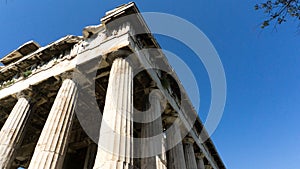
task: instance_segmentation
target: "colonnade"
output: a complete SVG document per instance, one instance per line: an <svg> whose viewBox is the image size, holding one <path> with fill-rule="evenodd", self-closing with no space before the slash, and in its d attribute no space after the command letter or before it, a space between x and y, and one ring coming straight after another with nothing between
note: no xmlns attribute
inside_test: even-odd
<svg viewBox="0 0 300 169"><path fill-rule="evenodd" d="M133 149L140 149L145 152L158 151L163 153L153 157L142 158L140 161L140 168L145 169L205 169L204 158L201 153L196 153L194 149L195 144L192 138L187 137L165 153L164 144L173 144L173 141L182 136L179 128L175 129L179 132L170 133L164 137L161 137L161 144L153 143L138 145L133 145L133 92L133 71L129 62L122 58L117 58L113 61L110 73L101 126L98 145L97 153L93 169L129 169L134 168ZM59 90L43 129L40 135L29 165L29 169L61 169L63 165L65 155L68 148L68 136L70 135L74 114L74 107L76 103L77 95L77 84L71 79L68 78L63 80L62 84ZM0 169L9 169L14 158L14 154L20 143L32 108L30 100L24 96L20 96L0 132ZM156 135L164 132L161 116L152 122L146 123L142 125L141 130L142 137L146 137ZM154 103L152 107L152 114L146 117L151 118L158 117L161 112L161 96L155 94L151 102ZM102 147L108 147L104 150ZM108 151L113 149L113 152Z"/></svg>

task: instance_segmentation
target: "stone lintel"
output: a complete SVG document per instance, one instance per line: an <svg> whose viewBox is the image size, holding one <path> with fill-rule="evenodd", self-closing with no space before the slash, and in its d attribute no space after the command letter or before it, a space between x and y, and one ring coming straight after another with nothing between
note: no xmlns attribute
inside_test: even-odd
<svg viewBox="0 0 300 169"><path fill-rule="evenodd" d="M191 137L188 136L183 139L183 143L188 144L194 144L195 140Z"/></svg>

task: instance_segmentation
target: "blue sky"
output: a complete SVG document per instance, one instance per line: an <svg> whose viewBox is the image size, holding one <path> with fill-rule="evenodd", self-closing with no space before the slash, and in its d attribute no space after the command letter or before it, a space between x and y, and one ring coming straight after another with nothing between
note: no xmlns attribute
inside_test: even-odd
<svg viewBox="0 0 300 169"><path fill-rule="evenodd" d="M258 1L246 1L236 0L222 1L212 0L208 1L198 0L148 0L144 1L140 0L136 2L141 12L161 12L173 14L190 21L205 33L214 45L219 54L225 70L227 83L227 102L221 123L213 135L212 138L224 162L229 169L300 169L300 122L300 97L300 35L296 30L297 23L291 22L280 26L275 33L271 28L261 31L259 24L264 18L262 13L254 11L253 7ZM0 0L0 32L1 36L0 45L0 58L32 38L43 46L67 34L81 35L82 27L89 25L99 24L99 19L103 16L104 12L128 1L114 0L92 0L88 1L78 0L74 1L68 0L47 0L39 1L29 0L25 1L15 0ZM207 74L203 65L187 47L173 39L162 36L156 36L162 47L179 55L193 71L199 84L201 95L201 107L199 112L201 119L205 120L210 101L210 86ZM190 93L188 85L186 88Z"/></svg>

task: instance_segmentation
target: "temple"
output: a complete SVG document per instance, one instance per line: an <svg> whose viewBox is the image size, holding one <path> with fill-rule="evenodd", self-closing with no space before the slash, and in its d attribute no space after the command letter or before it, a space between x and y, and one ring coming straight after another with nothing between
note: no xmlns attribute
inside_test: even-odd
<svg viewBox="0 0 300 169"><path fill-rule="evenodd" d="M157 41L151 33L142 16L134 3L128 3L108 12L101 20L101 25L88 26L83 29L83 36L68 35L44 47L33 41L27 42L1 59L0 78L0 169L16 169L20 167L28 169L127 169L131 168L146 169L226 169L211 139L204 139L205 129L175 72L169 64Z"/></svg>

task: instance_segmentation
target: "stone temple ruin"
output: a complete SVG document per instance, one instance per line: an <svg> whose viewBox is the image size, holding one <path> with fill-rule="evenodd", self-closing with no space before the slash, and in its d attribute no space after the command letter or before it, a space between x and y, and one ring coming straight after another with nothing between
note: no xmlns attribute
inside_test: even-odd
<svg viewBox="0 0 300 169"><path fill-rule="evenodd" d="M225 167L211 139L202 140L207 134L176 74L168 63L157 42L154 38L134 3L129 3L106 13L102 19L100 25L86 27L83 31L83 36L66 36L44 47L33 41L27 42L0 60L4 66L0 66L0 169L15 169L20 167L28 169L121 169L129 168L156 169L225 169Z"/></svg>

